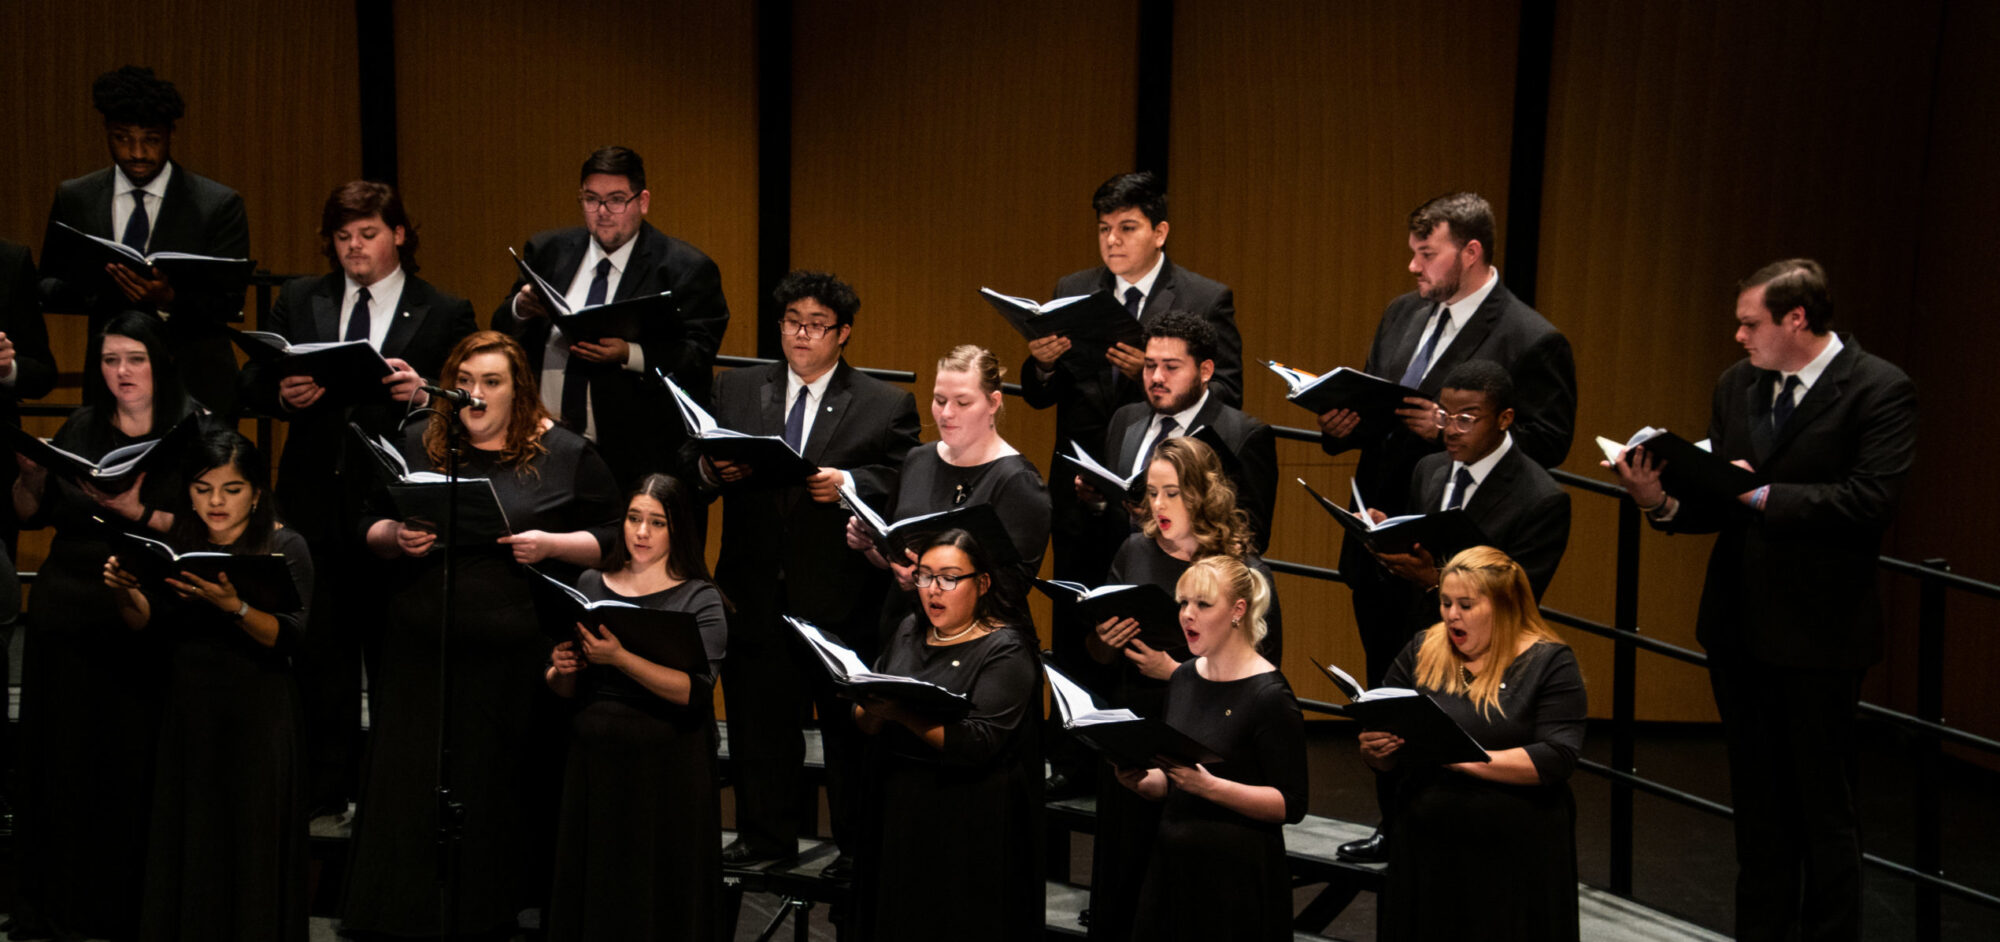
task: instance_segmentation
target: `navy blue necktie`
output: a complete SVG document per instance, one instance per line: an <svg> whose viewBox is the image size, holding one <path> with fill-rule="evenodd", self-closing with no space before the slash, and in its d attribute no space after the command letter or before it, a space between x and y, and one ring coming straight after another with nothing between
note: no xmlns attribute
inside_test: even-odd
<svg viewBox="0 0 2000 942"><path fill-rule="evenodd" d="M799 390L786 419L783 440L795 451L800 451L802 446L804 421L811 390L802 386Z"/></svg>
<svg viewBox="0 0 2000 942"><path fill-rule="evenodd" d="M1781 430L1793 413L1796 406L1796 390L1803 383L1797 375L1786 376L1783 386L1773 404L1772 412L1773 430Z"/></svg>
<svg viewBox="0 0 2000 942"><path fill-rule="evenodd" d="M1411 388L1418 388L1434 354L1434 349L1449 319L1448 310L1441 304L1438 309L1437 324L1413 357L1399 381L1401 385Z"/></svg>
<svg viewBox="0 0 2000 942"><path fill-rule="evenodd" d="M1125 307L1129 315L1136 320L1140 319L1144 295L1136 285L1127 289L1124 297Z"/></svg>
<svg viewBox="0 0 2000 942"><path fill-rule="evenodd" d="M145 208L145 191L136 189L130 192L134 202L134 208L120 242L140 253L144 253L150 232L150 221Z"/></svg>
<svg viewBox="0 0 2000 942"><path fill-rule="evenodd" d="M1148 441L1139 455L1137 469L1141 474L1149 466L1155 453L1161 444L1168 440L1172 433L1177 427L1177 420L1170 416L1162 419L1157 433Z"/></svg>
<svg viewBox="0 0 2000 942"><path fill-rule="evenodd" d="M1446 510L1461 509L1466 499L1467 492L1475 483L1468 467L1460 466L1454 478L1454 489L1451 497L1447 504Z"/></svg>
<svg viewBox="0 0 2000 942"><path fill-rule="evenodd" d="M348 323L342 337L343 341L368 340L370 336L371 320L370 303L370 292L364 287L358 291L350 313Z"/></svg>
<svg viewBox="0 0 2000 942"><path fill-rule="evenodd" d="M605 303L608 293L608 275L611 270L611 263L608 257L600 260L597 266L585 300L585 306L596 306Z"/></svg>

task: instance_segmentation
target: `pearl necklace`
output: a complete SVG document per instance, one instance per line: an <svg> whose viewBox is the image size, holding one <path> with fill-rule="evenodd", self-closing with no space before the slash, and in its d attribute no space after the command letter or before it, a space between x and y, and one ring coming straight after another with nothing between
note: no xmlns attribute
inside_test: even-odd
<svg viewBox="0 0 2000 942"><path fill-rule="evenodd" d="M933 641L942 644L955 643L980 627L979 623L975 621L953 635L947 636L940 633L937 626L933 624L930 628L930 636Z"/></svg>

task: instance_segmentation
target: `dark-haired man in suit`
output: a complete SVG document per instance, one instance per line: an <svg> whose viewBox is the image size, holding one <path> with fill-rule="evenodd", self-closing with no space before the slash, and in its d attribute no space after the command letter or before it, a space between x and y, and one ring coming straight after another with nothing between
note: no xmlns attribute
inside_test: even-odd
<svg viewBox="0 0 2000 942"><path fill-rule="evenodd" d="M732 602L729 655L722 668L736 796L737 838L724 852L724 862L733 865L792 856L801 833L802 724L817 699L825 749L833 836L847 854L854 850L852 831L855 732L849 707L831 697L822 670L781 616L795 615L837 635L871 661L886 575L846 545L846 513L836 492L844 482L878 509L892 501L904 456L918 444L920 426L911 393L856 371L842 357L860 302L851 287L828 273L795 270L782 279L773 294L785 311L779 328L785 362L723 372L714 383L715 418L722 427L756 435L781 436L818 468L806 481L774 480L762 469L697 457L691 444L683 449L685 473L710 497L723 497L724 527L715 580Z"/></svg>
<svg viewBox="0 0 2000 942"><path fill-rule="evenodd" d="M381 565L352 541L362 501L376 480L372 459L360 452L347 427L350 422L393 443L411 401L425 398L417 386L437 375L453 345L478 328L472 306L417 277L417 234L396 191L382 182L354 181L336 187L324 204L319 233L332 273L293 279L284 285L262 327L296 344L360 339L376 349L395 371L376 389L328 389L307 375L281 376L271 365L251 360L238 381L246 406L290 425L275 487L287 524L305 535L313 552L316 577L309 625L296 659L305 723L310 808L317 813L340 813L356 790L357 757L353 747L360 720L361 628L380 621L369 616L370 593L355 590L374 583Z"/></svg>
<svg viewBox="0 0 2000 942"><path fill-rule="evenodd" d="M1640 446L1610 464L1656 528L1669 532L1716 533L1697 616L1697 637L1708 653L1711 683L1728 745L1737 862L1736 939L1860 939L1861 853L1854 794L1857 770L1853 731L1862 678L1881 653L1882 623L1875 560L1915 454L1918 392L1904 371L1830 330L1832 299L1823 268L1808 258L1768 264L1738 285L1735 334L1748 356L1721 374L1713 393L1709 437L1714 455L1751 469L1769 483L1742 494L1669 493L1660 482L1661 465Z"/></svg>
<svg viewBox="0 0 2000 942"><path fill-rule="evenodd" d="M664 234L646 221L651 197L641 156L625 147L611 146L594 151L581 167L579 197L584 226L541 232L527 240L520 257L575 309L671 291L672 317L648 319L637 338L567 336L551 325L549 304L525 278L517 279L492 319L492 327L521 341L538 375L543 404L565 425L593 442L622 485L630 487L648 472L672 472L685 432L663 387L650 378L654 370L662 371L698 401L707 397L713 361L730 319L716 264L696 246Z"/></svg>
<svg viewBox="0 0 2000 942"><path fill-rule="evenodd" d="M1101 266L1066 275L1055 285L1056 298L1106 291L1145 327L1172 309L1192 312L1210 323L1216 337L1214 396L1226 405L1242 405L1241 342L1231 288L1176 264L1164 253L1170 227L1165 184L1151 171L1116 174L1098 187L1092 198ZM1036 410L1056 407L1055 453L1066 451L1071 440L1092 448L1103 442L1111 415L1123 405L1143 401L1143 351L1122 343L1104 352L1072 346L1070 338L1054 335L1032 342L1021 372L1022 398ZM1097 585L1110 565L1109 551L1087 539L1089 520L1078 501L1070 475L1051 472L1049 485L1054 578ZM1086 791L1094 757L1056 745L1052 796ZM1066 662L1079 669L1089 661L1082 644L1090 627L1068 617L1066 608L1052 626L1054 651ZM1051 456L1051 470L1064 463Z"/></svg>
<svg viewBox="0 0 2000 942"><path fill-rule="evenodd" d="M155 313L165 321L163 334L179 363L190 394L212 410L225 415L236 412L236 360L226 325L241 314L243 293L180 291L155 269L139 270L111 263L96 271L85 256L72 253L55 225L60 222L90 235L121 242L145 254L174 251L229 258L249 258L250 246L243 200L233 189L193 173L171 159L172 136L186 106L172 83L155 77L152 69L126 66L98 77L92 85L93 103L102 116L113 166L59 184L44 240L42 298L46 311L89 314L93 333L111 315L131 308Z"/></svg>

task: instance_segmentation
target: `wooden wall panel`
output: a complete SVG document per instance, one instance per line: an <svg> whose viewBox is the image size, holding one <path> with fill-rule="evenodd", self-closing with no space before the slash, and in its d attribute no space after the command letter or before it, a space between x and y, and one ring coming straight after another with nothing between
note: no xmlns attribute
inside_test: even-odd
<svg viewBox="0 0 2000 942"><path fill-rule="evenodd" d="M1045 299L1060 276L1098 263L1089 197L1101 180L1130 168L1137 69L1126 50L1137 26L1134 2L1085 6L1055 2L940 4L801 2L795 27L792 264L835 272L854 284L864 303L846 356L857 365L914 369L926 441L936 439L926 405L937 358L957 343L980 342L998 355L1015 379L1026 345L976 293L980 287ZM1013 400L1002 433L1046 473L1053 442L1053 412L1036 412Z"/></svg>
<svg viewBox="0 0 2000 942"><path fill-rule="evenodd" d="M1388 300L1412 289L1405 219L1411 209L1432 196L1458 189L1478 190L1496 205L1504 230L1518 11L1515 3L1323 4L1309 0L1249 5L1206 0L1176 3L1171 163L1172 223L1169 252L1179 263L1233 286L1245 345L1247 411L1277 425L1312 427L1314 417L1283 400L1284 384L1253 361L1274 358L1313 371L1361 365ZM1302 697L1340 700L1329 682L1312 676L1308 655L1361 672L1364 661L1344 586L1282 575L1277 586L1287 612L1287 673ZM1355 457L1327 458L1311 443L1280 442L1281 484L1272 557L1330 567L1338 565L1339 530L1292 480L1303 476L1324 494L1344 495ZM1561 599L1569 581L1559 576L1553 598ZM1507 259L1504 241L1499 256L1504 278Z"/></svg>
<svg viewBox="0 0 2000 942"><path fill-rule="evenodd" d="M8 2L0 35L0 81L11 91L0 99L0 125L10 129L0 146L0 237L31 246L39 264L47 215L57 183L109 165L101 117L91 105L90 84L97 75L126 64L147 65L178 87L188 107L173 139L173 157L187 168L235 188L245 199L253 254L262 268L280 272L316 271L324 267L316 235L318 208L332 182L358 173L359 155L353 5L347 0L302 0L281 5L235 0L164 0L142 9L137 29L122 28L136 16L131 5L94 0ZM83 318L51 315L47 320L59 369L72 375L82 368L87 334ZM20 567L38 567L49 535L45 532L23 534ZM45 401L75 403L81 394L73 382L56 389ZM41 435L53 434L60 420L31 418L26 425Z"/></svg>
<svg viewBox="0 0 2000 942"><path fill-rule="evenodd" d="M1571 338L1579 355L1579 443L1566 467L1598 475L1588 442L1597 433L1620 438L1647 423L1702 434L1715 377L1742 354L1732 339L1734 282L1768 261L1797 254L1819 258L1828 268L1839 302L1838 328L1855 332L1870 351L1907 363L1906 310L1912 279L1939 5L1791 2L1756 5L1662 2L1611 4L1573 2L1560 4L1553 62L1540 299ZM1654 636L1693 646L1693 620L1709 538L1648 536L1643 542L1641 627ZM1601 619L1611 607L1612 528L1580 519L1564 568L1559 606ZM1697 671L1642 656L1640 715L1657 719L1711 719L1713 703ZM1594 641L1579 646L1586 654L1609 647ZM1579 508L1602 499L1578 497Z"/></svg>
<svg viewBox="0 0 2000 942"><path fill-rule="evenodd" d="M704 3L625 0L580 6L503 0L499 2L398 4L396 8L397 110L401 180L411 214L423 231L422 274L445 290L470 298L484 323L517 275L506 251L539 230L581 224L576 198L579 165L597 147L622 143L645 157L651 198L650 223L705 250L719 265L733 321L722 346L725 353L754 353L756 214L756 124L754 6L749 0Z"/></svg>

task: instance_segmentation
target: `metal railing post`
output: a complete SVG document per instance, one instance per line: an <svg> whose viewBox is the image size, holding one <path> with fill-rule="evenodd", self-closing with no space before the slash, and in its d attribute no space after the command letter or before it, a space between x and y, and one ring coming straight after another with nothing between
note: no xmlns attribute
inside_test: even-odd
<svg viewBox="0 0 2000 942"><path fill-rule="evenodd" d="M1642 524L1637 506L1629 497L1618 501L1617 544L1613 626L1621 633L1638 634L1639 547ZM1636 701L1636 647L1623 637L1615 642L1612 699L1612 767L1621 772L1635 775ZM1630 785L1614 779L1610 787L1610 891L1630 898L1633 887L1634 833L1634 791Z"/></svg>
<svg viewBox="0 0 2000 942"><path fill-rule="evenodd" d="M1941 877L1943 744L1937 737L1925 736L1916 741L1916 785L1913 804L1914 868L1924 873ZM1945 609L1947 593L1943 581L1927 577L1921 578L1918 626L1917 716L1931 722L1942 722ZM1942 938L1941 893L1934 885L1919 883L1915 886L1914 935L1921 942L1935 942ZM1950 571L1945 559L1925 559L1924 566L1941 573Z"/></svg>

